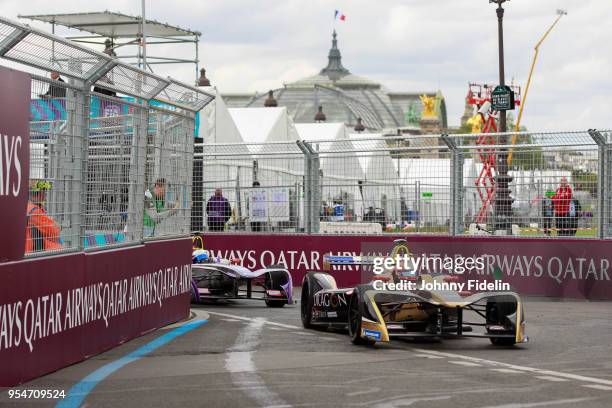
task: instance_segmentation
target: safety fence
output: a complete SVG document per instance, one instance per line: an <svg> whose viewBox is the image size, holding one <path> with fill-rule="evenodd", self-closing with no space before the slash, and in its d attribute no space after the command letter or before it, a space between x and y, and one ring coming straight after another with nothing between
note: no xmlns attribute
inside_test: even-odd
<svg viewBox="0 0 612 408"><path fill-rule="evenodd" d="M610 222L612 143L610 131L589 130L578 132L415 135L385 136L352 135L347 139L265 143L207 144L196 146L195 162L202 170L194 188L201 189L204 200L192 229L198 231L359 234L383 233L465 235L508 235L532 237L580 237L605 238L611 235Z"/></svg>
<svg viewBox="0 0 612 408"><path fill-rule="evenodd" d="M29 189L25 253L29 256L128 245L151 239L187 236L190 231L193 146L196 113L212 100L213 96L193 87L169 78L164 78L121 62L107 55L62 38L0 17L0 57L2 66L30 73L31 83L29 148L30 152Z"/></svg>

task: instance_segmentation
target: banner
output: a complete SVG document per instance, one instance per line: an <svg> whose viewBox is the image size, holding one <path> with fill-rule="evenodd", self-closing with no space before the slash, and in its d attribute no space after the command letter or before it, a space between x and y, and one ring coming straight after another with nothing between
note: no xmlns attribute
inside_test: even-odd
<svg viewBox="0 0 612 408"><path fill-rule="evenodd" d="M64 255L0 264L0 362L0 387L13 386L82 360L161 327L188 317L190 308L191 268L191 239L149 242L140 246L105 251Z"/></svg>
<svg viewBox="0 0 612 408"><path fill-rule="evenodd" d="M374 243L388 243L390 248L394 239L405 238L413 256L447 257L484 257L484 268L463 274L467 280L490 277L497 267L502 271L504 281L510 283L516 291L525 295L612 300L612 241L601 240L529 239L494 237L391 236L293 235L275 235L217 234L208 236L203 233L204 247L212 252L213 256L239 259L243 266L254 269L274 264L285 264L292 274L294 283L298 286L307 271L323 270L323 254L330 253L337 255L359 255ZM361 282L361 271L356 266L337 266L331 272L339 286L351 286Z"/></svg>
<svg viewBox="0 0 612 408"><path fill-rule="evenodd" d="M0 67L0 123L0 209L0 223L2 230L0 237L0 262L23 259L25 250L26 215L28 196L29 166L29 127L31 80L28 74L3 67Z"/></svg>

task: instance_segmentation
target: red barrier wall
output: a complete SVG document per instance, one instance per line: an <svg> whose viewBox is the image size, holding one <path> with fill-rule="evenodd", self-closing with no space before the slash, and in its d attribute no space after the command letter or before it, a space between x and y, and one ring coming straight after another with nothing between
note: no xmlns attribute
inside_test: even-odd
<svg viewBox="0 0 612 408"><path fill-rule="evenodd" d="M0 386L12 386L77 362L158 328L187 317L190 309L191 239L176 240L152 242L137 246L93 253L79 253L0 264L0 363Z"/></svg>
<svg viewBox="0 0 612 408"><path fill-rule="evenodd" d="M0 205L0 224L3 230L0 236L0 262L19 260L23 258L25 247L26 217L28 196L29 162L29 139L30 89L31 77L25 73L0 66ZM15 218L16 213L21 216Z"/></svg>
<svg viewBox="0 0 612 408"><path fill-rule="evenodd" d="M483 270L474 270L470 273L464 273L464 277L471 279L486 279L497 266L502 270L505 282L509 282L519 293L544 296L612 300L612 241L597 240L541 239L490 237L410 236L347 236L313 235L275 235L203 234L205 248L211 250L215 256L240 258L245 267L256 268L275 263L285 263L293 274L295 284L299 285L306 270L321 270L323 254L331 252L337 255L357 254L381 243L391 243L394 239L406 238L414 257L423 254L445 256L484 256L485 264ZM341 287L360 283L360 272L348 267L336 267L332 273Z"/></svg>

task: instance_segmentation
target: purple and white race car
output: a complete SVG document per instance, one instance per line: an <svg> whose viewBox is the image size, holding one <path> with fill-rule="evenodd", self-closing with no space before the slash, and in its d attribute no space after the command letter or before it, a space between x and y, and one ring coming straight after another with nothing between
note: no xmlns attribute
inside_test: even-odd
<svg viewBox="0 0 612 408"><path fill-rule="evenodd" d="M292 304L292 279L288 270L282 266L275 265L252 271L229 260L211 258L205 250L199 249L193 251L192 280L192 302L197 303L208 300L231 299L253 299L264 300L268 307L282 307L286 304Z"/></svg>

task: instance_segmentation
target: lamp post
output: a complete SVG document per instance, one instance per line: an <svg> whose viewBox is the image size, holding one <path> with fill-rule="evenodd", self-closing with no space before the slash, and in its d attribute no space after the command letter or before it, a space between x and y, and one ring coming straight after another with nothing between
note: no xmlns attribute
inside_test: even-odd
<svg viewBox="0 0 612 408"><path fill-rule="evenodd" d="M508 152L506 148L501 148L497 156L497 166L496 187L494 211L495 217L495 230L508 232L511 228L512 206L512 200L508 186L512 179L508 174L508 161L507 163ZM504 57L503 30L503 22L504 10L502 6L507 0L489 0L489 3L494 3L498 6L496 11L498 22L499 65L499 86L505 86ZM498 145L507 145L507 137L504 133L507 131L506 112L502 109L499 113L499 132L502 132L498 139Z"/></svg>

